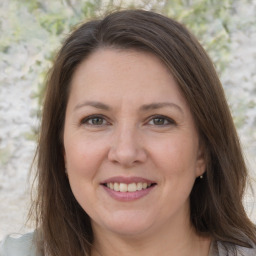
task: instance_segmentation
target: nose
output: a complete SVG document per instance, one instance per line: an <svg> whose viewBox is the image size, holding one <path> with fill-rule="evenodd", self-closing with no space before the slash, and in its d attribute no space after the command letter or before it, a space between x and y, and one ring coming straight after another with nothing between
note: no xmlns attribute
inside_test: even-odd
<svg viewBox="0 0 256 256"><path fill-rule="evenodd" d="M142 163L146 161L147 155L145 148L143 146L142 140L139 133L136 128L132 128L125 125L123 125L123 126L115 130L113 135L113 139L112 139L108 155L108 159L116 164L120 164L124 167L131 167L137 164Z"/></svg>

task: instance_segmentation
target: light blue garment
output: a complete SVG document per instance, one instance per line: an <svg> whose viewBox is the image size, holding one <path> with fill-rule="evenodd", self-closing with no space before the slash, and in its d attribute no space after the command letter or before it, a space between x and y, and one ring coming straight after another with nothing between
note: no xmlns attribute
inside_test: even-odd
<svg viewBox="0 0 256 256"><path fill-rule="evenodd" d="M18 238L14 238L10 236L8 236L1 242L0 247L0 256L43 256L43 254L37 252L34 240L34 232L33 232L23 235Z"/></svg>
<svg viewBox="0 0 256 256"><path fill-rule="evenodd" d="M233 251L231 248L231 244L218 241L213 241L211 245L209 255L207 256L234 256L234 251L236 252L235 256L256 256L256 247L255 245L251 243L253 247L254 248L247 248L236 245Z"/></svg>
<svg viewBox="0 0 256 256"><path fill-rule="evenodd" d="M43 254L38 252L36 252L36 248L34 238L34 232L26 234L18 238L14 238L10 236L8 236L4 239L0 245L0 256L43 256ZM227 251L224 244L220 242L213 241L211 245L210 251L208 256L232 256L234 255ZM237 246L236 245L237 256L256 256L256 245L252 248L248 248ZM226 245L227 249L230 246Z"/></svg>
<svg viewBox="0 0 256 256"><path fill-rule="evenodd" d="M256 256L256 245L252 243L250 244L254 247L253 248L249 248L243 247L237 245L235 248L236 254L237 252L236 256ZM217 243L218 253L217 252L216 256L233 256L234 254L229 251L228 248L230 248L230 244L226 244L218 241Z"/></svg>

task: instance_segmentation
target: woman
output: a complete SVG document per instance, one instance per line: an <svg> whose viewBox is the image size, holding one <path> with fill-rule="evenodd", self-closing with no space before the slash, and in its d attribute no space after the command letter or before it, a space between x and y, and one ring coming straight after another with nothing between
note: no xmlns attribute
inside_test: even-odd
<svg viewBox="0 0 256 256"><path fill-rule="evenodd" d="M211 61L196 39L180 24L173 20L152 12L137 10L115 12L100 20L95 20L84 24L71 34L64 44L58 55L48 80L38 151L38 197L33 206L37 219L37 231L15 240L7 237L2 246L2 255L92 255L173 255L177 256L194 255L202 256L233 255L256 255L256 235L255 228L246 215L242 203L242 199L247 178L247 172L236 132L222 88Z"/></svg>

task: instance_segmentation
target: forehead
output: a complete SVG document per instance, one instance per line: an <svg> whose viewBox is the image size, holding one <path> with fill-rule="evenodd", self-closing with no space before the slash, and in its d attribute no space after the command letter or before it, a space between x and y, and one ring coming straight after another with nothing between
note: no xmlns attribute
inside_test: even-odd
<svg viewBox="0 0 256 256"><path fill-rule="evenodd" d="M152 54L147 52L132 50L106 49L99 49L86 58L76 69L72 78L71 85L71 92L70 97L76 101L88 100L107 101L107 103L113 103L113 101L118 99L130 103L143 100L143 103L147 104L153 101L166 101L170 100L183 105L187 104L181 92L179 87L171 73L159 58Z"/></svg>

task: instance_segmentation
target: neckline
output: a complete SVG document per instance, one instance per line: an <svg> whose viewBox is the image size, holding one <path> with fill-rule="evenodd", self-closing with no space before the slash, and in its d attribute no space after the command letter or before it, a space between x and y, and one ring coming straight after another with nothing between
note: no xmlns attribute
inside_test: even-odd
<svg viewBox="0 0 256 256"><path fill-rule="evenodd" d="M212 240L211 243L209 252L208 256L219 256L219 252L216 240Z"/></svg>

